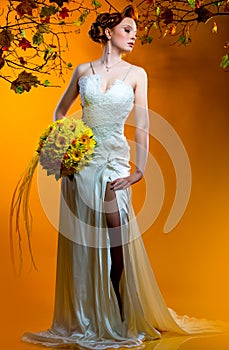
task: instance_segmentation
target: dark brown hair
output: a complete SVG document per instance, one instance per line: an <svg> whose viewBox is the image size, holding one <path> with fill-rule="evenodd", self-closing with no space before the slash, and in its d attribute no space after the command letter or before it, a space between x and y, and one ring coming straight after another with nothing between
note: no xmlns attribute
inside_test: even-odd
<svg viewBox="0 0 229 350"><path fill-rule="evenodd" d="M120 14L120 12L110 13L102 13L97 16L96 20L93 24L92 22L91 28L89 32L89 35L93 41L105 44L108 40L108 39L105 33L105 29L108 28L112 29L113 28L120 23L123 19L127 17L132 18L137 24L138 16L137 12L135 9L132 5L128 5Z"/></svg>

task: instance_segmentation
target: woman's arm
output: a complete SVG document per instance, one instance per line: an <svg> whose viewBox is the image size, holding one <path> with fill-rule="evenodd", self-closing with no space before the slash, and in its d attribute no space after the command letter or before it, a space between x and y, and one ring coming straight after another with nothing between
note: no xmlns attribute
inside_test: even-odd
<svg viewBox="0 0 229 350"><path fill-rule="evenodd" d="M149 144L149 133L148 135L149 125L148 105L147 94L148 85L147 80L147 75L144 69L138 68L136 72L136 77L135 100L135 108L134 112L136 128L135 132L136 152L136 167L134 172L129 176L124 178L120 178L115 180L111 183L111 189L117 190L124 189L137 182L142 178L146 165L147 161Z"/></svg>
<svg viewBox="0 0 229 350"><path fill-rule="evenodd" d="M145 170L146 165L148 156L149 142L149 121L148 108L147 89L148 91L147 75L145 71L141 69L138 79L136 88L135 93L135 120L136 128L135 132L136 152L136 170L135 170L138 182L141 179Z"/></svg>
<svg viewBox="0 0 229 350"><path fill-rule="evenodd" d="M54 115L54 120L58 120L63 118L77 97L79 93L78 85L78 81L80 74L80 70L79 65L74 71L71 79L68 86L60 100L55 110Z"/></svg>

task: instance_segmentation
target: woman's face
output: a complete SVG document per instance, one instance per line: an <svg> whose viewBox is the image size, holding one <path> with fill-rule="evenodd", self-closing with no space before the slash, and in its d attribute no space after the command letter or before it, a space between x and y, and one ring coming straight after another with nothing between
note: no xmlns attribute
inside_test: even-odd
<svg viewBox="0 0 229 350"><path fill-rule="evenodd" d="M110 30L111 40L111 44L122 52L131 52L133 48L136 38L136 25L135 21L131 18L127 17L125 17L121 22L112 29Z"/></svg>

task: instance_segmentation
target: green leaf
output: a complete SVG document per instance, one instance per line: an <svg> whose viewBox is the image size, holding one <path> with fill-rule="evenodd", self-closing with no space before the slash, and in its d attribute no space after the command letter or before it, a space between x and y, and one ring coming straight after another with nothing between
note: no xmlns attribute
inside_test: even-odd
<svg viewBox="0 0 229 350"><path fill-rule="evenodd" d="M47 57L49 53L49 51L50 50L46 49L45 48L44 53L43 59L46 60L47 60Z"/></svg>
<svg viewBox="0 0 229 350"><path fill-rule="evenodd" d="M8 29L3 29L0 33L0 46L3 46L10 47L11 43L14 39L14 34L12 34L12 31L7 28Z"/></svg>
<svg viewBox="0 0 229 350"><path fill-rule="evenodd" d="M41 19L42 18L45 17L47 18L57 13L59 10L58 8L52 5L50 6L46 6L42 7L40 14Z"/></svg>
<svg viewBox="0 0 229 350"><path fill-rule="evenodd" d="M92 0L92 5L98 8L102 6L97 0Z"/></svg>
<svg viewBox="0 0 229 350"><path fill-rule="evenodd" d="M80 27L78 26L81 26L82 23L78 20L74 20L73 22L76 26Z"/></svg>
<svg viewBox="0 0 229 350"><path fill-rule="evenodd" d="M222 5L222 1L216 1L218 2L214 2L213 5L213 6L220 7Z"/></svg>
<svg viewBox="0 0 229 350"><path fill-rule="evenodd" d="M24 29L22 29L21 32L22 38L26 38L26 34Z"/></svg>
<svg viewBox="0 0 229 350"><path fill-rule="evenodd" d="M46 87L50 86L50 84L51 84L49 80L45 80L44 83L45 88Z"/></svg>
<svg viewBox="0 0 229 350"><path fill-rule="evenodd" d="M144 35L139 38L141 42L142 45L149 43L151 43L153 41L153 37L151 36Z"/></svg>
<svg viewBox="0 0 229 350"><path fill-rule="evenodd" d="M39 24L38 28L37 28L39 33L50 33L49 24L46 24L44 23L40 25Z"/></svg>
<svg viewBox="0 0 229 350"><path fill-rule="evenodd" d="M188 2L191 7L191 8L195 8L195 0L188 0Z"/></svg>
<svg viewBox="0 0 229 350"><path fill-rule="evenodd" d="M191 44L191 38L190 37L183 34L183 35L180 36L178 40L179 42L185 46L187 46L190 42Z"/></svg>
<svg viewBox="0 0 229 350"><path fill-rule="evenodd" d="M84 9L83 13L82 13L78 19L78 21L80 22L80 26L81 25L85 22L86 18L89 13L90 12L86 9Z"/></svg>
<svg viewBox="0 0 229 350"><path fill-rule="evenodd" d="M229 66L229 57L227 53L226 55L222 56L220 64L220 68L225 69Z"/></svg>
<svg viewBox="0 0 229 350"><path fill-rule="evenodd" d="M181 35L178 40L179 40L180 44L181 42L182 44L185 39L185 35Z"/></svg>
<svg viewBox="0 0 229 350"><path fill-rule="evenodd" d="M43 34L39 32L38 32L33 36L32 41L33 39L33 44L39 46L42 42L43 44L44 39Z"/></svg>
<svg viewBox="0 0 229 350"><path fill-rule="evenodd" d="M20 94L24 92L24 90L23 86L17 86L16 89L16 93Z"/></svg>
<svg viewBox="0 0 229 350"><path fill-rule="evenodd" d="M154 21L153 26L155 29L158 29L158 25L156 21L155 23Z"/></svg>
<svg viewBox="0 0 229 350"><path fill-rule="evenodd" d="M156 9L156 15L159 16L160 14L160 9L159 5Z"/></svg>

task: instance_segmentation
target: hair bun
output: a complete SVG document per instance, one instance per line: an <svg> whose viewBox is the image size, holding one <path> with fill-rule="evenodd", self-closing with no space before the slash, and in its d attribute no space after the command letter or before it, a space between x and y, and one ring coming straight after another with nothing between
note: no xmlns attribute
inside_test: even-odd
<svg viewBox="0 0 229 350"><path fill-rule="evenodd" d="M105 42L108 40L105 33L105 29L108 28L113 28L119 21L120 23L121 14L119 13L112 13L112 14L105 12L107 13L102 13L98 15L95 22L93 23L89 32L89 36L91 37L93 41L98 42L100 43Z"/></svg>
<svg viewBox="0 0 229 350"><path fill-rule="evenodd" d="M100 43L102 43L104 38L104 31L100 24L96 21L97 22L92 23L91 28L89 32L89 35L93 41Z"/></svg>
<svg viewBox="0 0 229 350"><path fill-rule="evenodd" d="M119 13L111 13L113 14L107 13L102 13L97 17L96 21L101 25L101 27L105 29L106 27L111 28L117 24L115 23L118 23L121 17L121 14Z"/></svg>
<svg viewBox="0 0 229 350"><path fill-rule="evenodd" d="M132 5L128 5L122 12L122 13L118 12L112 13L105 12L98 15L95 22L91 24L91 28L89 32L89 35L93 41L100 43L105 43L109 40L108 39L105 33L105 29L108 28L112 29L113 28L121 22L123 18L128 17L133 18L137 23L137 13L133 7Z"/></svg>

